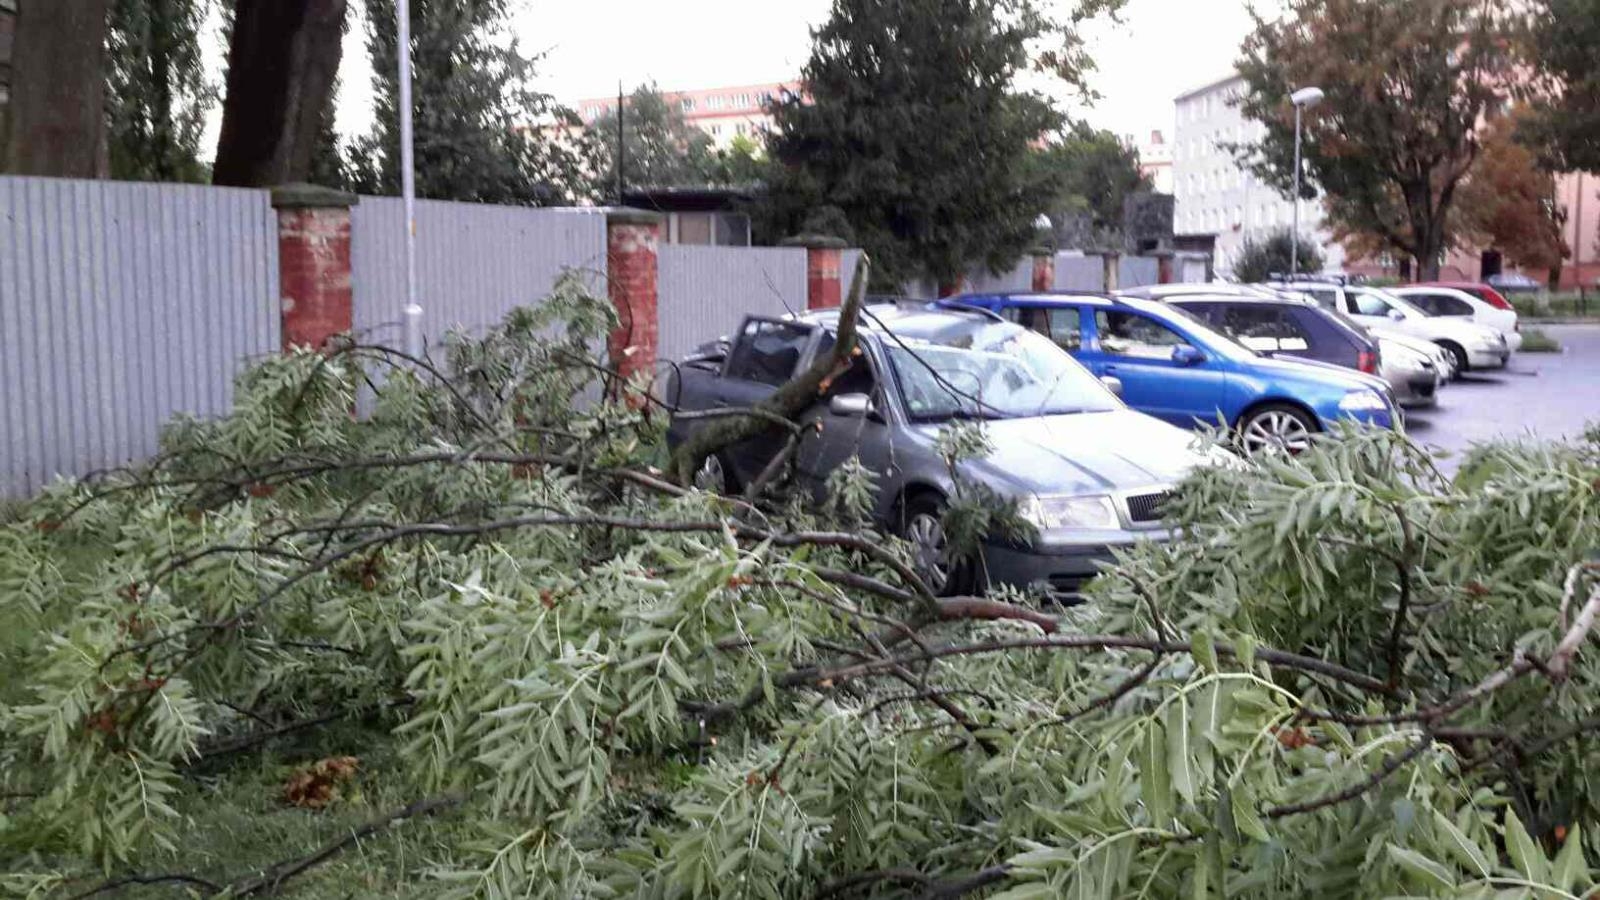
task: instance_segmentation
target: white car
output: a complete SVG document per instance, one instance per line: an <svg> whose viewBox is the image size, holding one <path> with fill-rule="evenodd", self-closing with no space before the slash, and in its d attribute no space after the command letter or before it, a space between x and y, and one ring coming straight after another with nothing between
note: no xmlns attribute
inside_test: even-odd
<svg viewBox="0 0 1600 900"><path fill-rule="evenodd" d="M1442 347L1453 356L1457 375L1473 369L1503 368L1512 353L1504 336L1492 328L1453 318L1435 318L1403 299L1385 291L1370 287L1320 282L1298 282L1284 287L1313 296L1321 305L1341 311L1379 336L1394 333L1426 339Z"/></svg>
<svg viewBox="0 0 1600 900"><path fill-rule="evenodd" d="M1522 338L1519 332L1518 313L1513 309L1501 309L1464 291L1445 287L1422 286L1392 289L1390 293L1403 298L1432 317L1468 320L1492 328L1504 335L1510 350L1516 352L1521 348Z"/></svg>

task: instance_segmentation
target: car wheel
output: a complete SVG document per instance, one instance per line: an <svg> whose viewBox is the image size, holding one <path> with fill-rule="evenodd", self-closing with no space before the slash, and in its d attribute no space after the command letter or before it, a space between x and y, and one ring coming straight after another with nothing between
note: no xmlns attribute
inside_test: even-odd
<svg viewBox="0 0 1600 900"><path fill-rule="evenodd" d="M714 453L707 456L702 462L693 479L694 488L704 491L725 494L735 493L729 469L721 453Z"/></svg>
<svg viewBox="0 0 1600 900"><path fill-rule="evenodd" d="M1289 405L1271 404L1254 409L1241 419L1237 427L1237 438L1244 452L1250 456L1287 452L1297 454L1309 448L1314 434L1319 430L1316 421L1303 411Z"/></svg>
<svg viewBox="0 0 1600 900"><path fill-rule="evenodd" d="M1453 342L1442 341L1438 344L1451 355L1454 363L1454 372L1451 379L1458 378L1469 369L1469 361L1466 353L1461 346Z"/></svg>
<svg viewBox="0 0 1600 900"><path fill-rule="evenodd" d="M931 494L920 494L902 504L901 535L911 544L913 568L935 596L948 596L970 593L973 585L972 566L969 560L952 559L943 524L945 504L942 498Z"/></svg>

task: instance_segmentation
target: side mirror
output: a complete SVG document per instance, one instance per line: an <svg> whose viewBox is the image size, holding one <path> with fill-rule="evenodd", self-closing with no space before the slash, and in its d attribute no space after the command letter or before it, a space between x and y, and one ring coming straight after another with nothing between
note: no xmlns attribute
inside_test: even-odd
<svg viewBox="0 0 1600 900"><path fill-rule="evenodd" d="M1102 376L1099 380L1112 394L1119 398L1123 396L1124 387L1120 378L1113 376Z"/></svg>
<svg viewBox="0 0 1600 900"><path fill-rule="evenodd" d="M1388 314L1388 318L1397 322L1404 321L1406 317L1402 311L1398 309L1391 309Z"/></svg>
<svg viewBox="0 0 1600 900"><path fill-rule="evenodd" d="M861 417L871 415L876 411L869 395L862 393L841 394L832 397L829 404L829 412L835 416L848 417Z"/></svg>
<svg viewBox="0 0 1600 900"><path fill-rule="evenodd" d="M1195 366L1204 362L1206 358L1203 352L1193 346L1185 344L1174 347L1170 359L1176 364L1182 366Z"/></svg>

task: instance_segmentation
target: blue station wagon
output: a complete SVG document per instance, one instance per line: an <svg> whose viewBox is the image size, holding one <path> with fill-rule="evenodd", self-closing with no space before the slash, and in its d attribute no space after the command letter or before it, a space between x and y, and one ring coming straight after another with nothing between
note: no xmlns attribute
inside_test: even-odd
<svg viewBox="0 0 1600 900"><path fill-rule="evenodd" d="M1183 427L1224 422L1234 429L1242 448L1250 453L1303 450L1313 436L1343 418L1391 429L1399 424L1397 408L1387 383L1373 376L1320 362L1266 357L1218 332L1183 310L1154 301L1083 294L970 294L948 299L946 303L990 310L1050 338L1098 376L1118 381L1124 401L1135 409Z"/></svg>

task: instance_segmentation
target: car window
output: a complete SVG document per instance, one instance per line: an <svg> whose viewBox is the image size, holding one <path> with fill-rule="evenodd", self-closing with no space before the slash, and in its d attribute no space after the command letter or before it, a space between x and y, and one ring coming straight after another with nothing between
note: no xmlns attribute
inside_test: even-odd
<svg viewBox="0 0 1600 900"><path fill-rule="evenodd" d="M879 382L869 358L863 353L853 355L847 360L845 370L831 379L824 381L821 395L826 398L851 394L861 394L874 395ZM830 353L835 343L834 334L824 332L819 341L817 352L818 359Z"/></svg>
<svg viewBox="0 0 1600 900"><path fill-rule="evenodd" d="M783 385L794 374L813 331L808 327L788 323L752 320L744 328L726 372L726 377L742 379L775 386Z"/></svg>
<svg viewBox="0 0 1600 900"><path fill-rule="evenodd" d="M1291 321L1279 307L1241 303L1225 306L1222 313L1222 330L1246 346L1259 351L1277 351L1294 352L1305 351L1310 348L1310 338L1298 323Z"/></svg>
<svg viewBox="0 0 1600 900"><path fill-rule="evenodd" d="M1119 311L1097 310L1095 314L1100 346L1103 352L1115 355L1147 359L1170 359L1174 348L1188 343L1181 335L1160 323L1139 314Z"/></svg>
<svg viewBox="0 0 1600 900"><path fill-rule="evenodd" d="M1411 303L1430 315L1438 315L1438 295L1417 293L1404 294Z"/></svg>
<svg viewBox="0 0 1600 900"><path fill-rule="evenodd" d="M1013 307L1006 310L1006 317L1029 330L1049 338L1064 350L1077 351L1081 345L1080 313L1076 307Z"/></svg>
<svg viewBox="0 0 1600 900"><path fill-rule="evenodd" d="M1427 310L1432 314L1444 316L1459 316L1470 317L1474 315L1476 311L1470 303L1449 295L1432 295L1436 305L1436 309Z"/></svg>
<svg viewBox="0 0 1600 900"><path fill-rule="evenodd" d="M1353 307L1354 314L1368 316L1383 317L1387 316L1393 307L1381 297L1374 293L1363 291L1353 291L1348 293Z"/></svg>

